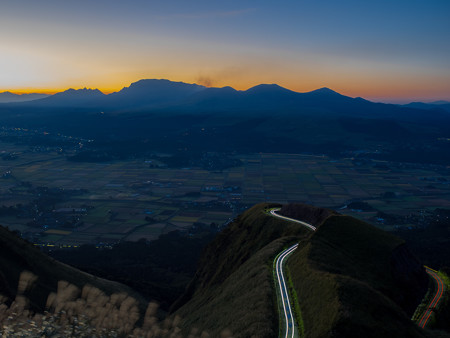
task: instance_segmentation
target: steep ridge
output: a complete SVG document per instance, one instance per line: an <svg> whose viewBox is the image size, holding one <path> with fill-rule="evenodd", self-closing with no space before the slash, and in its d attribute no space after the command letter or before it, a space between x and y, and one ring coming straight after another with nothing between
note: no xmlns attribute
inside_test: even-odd
<svg viewBox="0 0 450 338"><path fill-rule="evenodd" d="M276 300L273 291L272 264L273 259L284 246L293 242L300 238L305 238L310 235L309 231L295 223L281 222L264 212L266 208L280 206L276 204L258 204L241 215L207 247L199 264L199 268L193 280L186 293L173 308L174 312L183 319L182 326L185 330L194 327L205 329L213 336L218 336L222 329L230 329L236 337L275 337L278 333L278 315L276 311Z"/></svg>
<svg viewBox="0 0 450 338"><path fill-rule="evenodd" d="M270 269L274 256L289 244L299 242L299 247L289 260L288 267L294 287L298 296L304 324L306 337L379 337L383 335L390 337L425 337L426 333L419 328L409 319L415 308L420 302L428 286L428 279L422 266L406 247L403 241L370 225L347 216L338 215L332 211L299 204L284 206L280 212L290 216L303 217L319 228L313 234L297 224L268 216L265 212L268 208L280 206L272 204L258 204L239 217L209 245L202 258L196 275L185 295L173 308L174 313L184 318L182 325L185 329L195 327L208 330L211 334L218 334L221 329L228 328L238 337L272 337L278 334L278 323L273 289L274 285Z"/></svg>

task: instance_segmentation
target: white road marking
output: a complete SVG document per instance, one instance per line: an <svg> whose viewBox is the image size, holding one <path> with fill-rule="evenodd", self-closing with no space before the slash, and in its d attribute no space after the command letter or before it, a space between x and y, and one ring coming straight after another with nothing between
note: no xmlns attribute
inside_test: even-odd
<svg viewBox="0 0 450 338"><path fill-rule="evenodd" d="M272 209L270 212L273 216L289 221L295 222L300 224L308 228L313 231L317 230L315 229L317 228L308 223L298 220L294 219L284 216L275 213L281 209Z"/></svg>
<svg viewBox="0 0 450 338"><path fill-rule="evenodd" d="M276 261L276 269L278 282L282 299L283 308L285 317L286 329L285 327L286 333L285 337L288 338L290 331L291 333L290 337L294 338L295 331L295 327L293 315L291 307L287 288L283 271L283 263L286 258L299 246L296 244L283 251L278 257Z"/></svg>
<svg viewBox="0 0 450 338"><path fill-rule="evenodd" d="M276 259L276 270L278 283L282 300L283 307L286 326L285 329L285 338L294 338L296 326L291 307L288 291L285 280L283 272L283 262L291 253L297 249L298 243L281 252ZM280 218L284 220L298 223L304 226L313 231L317 228L308 223L287 217L275 213L281 209L270 209L270 214L275 217Z"/></svg>

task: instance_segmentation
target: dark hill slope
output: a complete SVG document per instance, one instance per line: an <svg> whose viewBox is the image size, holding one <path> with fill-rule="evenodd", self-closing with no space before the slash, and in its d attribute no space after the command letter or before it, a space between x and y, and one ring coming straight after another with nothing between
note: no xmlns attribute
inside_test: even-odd
<svg viewBox="0 0 450 338"><path fill-rule="evenodd" d="M242 214L209 245L202 256L197 273L183 298L175 306L177 315L184 319L182 325L184 329L195 327L205 329L214 337L219 336L220 330L227 328L231 330L235 337L276 337L278 332L278 316L275 310L275 301L273 292L272 262L277 253L287 244L291 243L299 238L305 238L311 234L296 223L282 222L266 214L264 210L270 204L259 204Z"/></svg>
<svg viewBox="0 0 450 338"><path fill-rule="evenodd" d="M295 219L301 220L305 222L309 223L315 226L319 226L321 224L330 216L337 213L332 210L322 208L318 208L307 204L301 203L292 203L281 206L282 207L278 213L284 216Z"/></svg>
<svg viewBox="0 0 450 338"><path fill-rule="evenodd" d="M48 295L52 292L56 292L58 281L66 281L81 288L87 284L94 286L109 295L116 293L126 293L141 301L141 308L144 304L143 299L135 292L129 288L121 284L95 277L59 262L47 256L34 246L18 237L13 233L3 227L0 226L0 295L6 296L10 303L14 299L17 293L18 283L20 275L23 271L27 271L31 272L38 277L32 289L24 295L30 300L31 309L42 311L45 307Z"/></svg>
<svg viewBox="0 0 450 338"><path fill-rule="evenodd" d="M327 336L340 337L421 337L422 333L409 319L426 291L428 284L428 279L421 264L407 249L401 240L368 224L349 217L335 215L328 218L307 242L301 244L288 263L294 285L297 291L304 321L306 337L323 337Z"/></svg>

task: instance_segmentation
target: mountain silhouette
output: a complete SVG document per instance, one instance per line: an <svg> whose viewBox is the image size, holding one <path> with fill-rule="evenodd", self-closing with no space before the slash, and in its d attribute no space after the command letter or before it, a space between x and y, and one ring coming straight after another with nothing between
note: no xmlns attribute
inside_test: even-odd
<svg viewBox="0 0 450 338"><path fill-rule="evenodd" d="M108 144L112 140L129 142L132 152L126 146L108 145L108 158L126 158L147 152L150 144L155 149L164 149L170 152L188 145L189 151L226 151L281 152L294 153L298 152L326 154L333 156L348 156L349 152L362 150L364 154L385 160L397 160L443 164L447 165L450 150L446 141L450 132L450 115L444 108L446 104L438 105L436 109L421 109L391 104L376 103L360 98L346 96L327 88L301 93L292 91L275 84L261 84L246 90L236 90L230 87L214 88L165 80L141 80L115 93L106 95L95 89L68 90L40 100L18 103L0 104L0 121L4 126L13 127L20 125L30 129L44 128L54 132L81 136L88 139L102 140ZM87 158L98 158L97 154L86 154Z"/></svg>
<svg viewBox="0 0 450 338"><path fill-rule="evenodd" d="M97 89L70 89L44 98L20 103L27 106L46 107L61 107L94 108L110 110L125 111L140 109L151 110L162 110L191 113L202 113L225 112L229 114L245 112L263 114L317 114L321 115L336 114L342 116L399 119L424 118L424 110L433 110L433 114L437 116L450 111L450 104L445 101L439 101L435 103L428 103L414 102L403 106L391 104L375 103L359 97L355 98L343 95L326 87L303 93L293 91L275 84L260 84L246 90L237 90L229 86L220 88L208 88L201 85L170 81L165 79L142 79L119 91L106 95ZM0 104L9 100L18 101L16 94L6 93L0 93ZM31 98L41 94L29 94Z"/></svg>
<svg viewBox="0 0 450 338"><path fill-rule="evenodd" d="M72 88L65 91L34 101L26 102L27 105L45 106L52 107L84 107L98 104L106 95L97 89L88 89L86 88L77 90Z"/></svg>
<svg viewBox="0 0 450 338"><path fill-rule="evenodd" d="M249 114L254 113L258 115L265 114L273 116L274 114L279 115L330 115L366 117L397 117L406 116L409 120L417 111L412 112L395 105L376 103L360 98L352 98L336 92L328 88L322 88L309 92L301 93L292 91L275 84L261 84L244 91L239 91L230 87L216 88L208 88L194 95L172 107L173 110L196 112L200 113L225 112L229 114L245 112Z"/></svg>
<svg viewBox="0 0 450 338"><path fill-rule="evenodd" d="M392 104L376 103L360 98L354 98L344 95L325 87L305 93L295 92L275 84L261 84L245 90L236 90L231 87L215 88L208 88L200 85L169 81L164 79L145 79L133 83L117 92L106 95L97 89L70 89L42 99L20 103L26 107L53 108L74 108L78 109L115 111L125 113L140 111L151 112L170 112L196 114L209 113L224 113L238 116L244 113L252 115L265 116L283 115L290 116L320 116L377 118L403 120L419 119L429 119L431 114L425 113L427 106L410 104L406 107ZM429 105L438 109L433 110L433 117L439 117L446 113L447 104Z"/></svg>
<svg viewBox="0 0 450 338"><path fill-rule="evenodd" d="M186 100L179 102L176 108L196 111L201 112L243 112L274 113L272 112L282 113L299 112L312 109L327 110L329 106L354 104L369 103L369 101L347 97L327 88L319 89L311 92L301 93L289 90L276 84L261 84L244 91L236 90L230 87L216 88L208 88L190 97Z"/></svg>
<svg viewBox="0 0 450 338"><path fill-rule="evenodd" d="M156 105L170 105L187 98L192 95L201 91L205 90L205 87L197 84L189 84L181 82L177 82L161 79L145 79L133 83L128 87L124 88L118 92L110 94L105 102L107 106L116 107L130 107Z"/></svg>

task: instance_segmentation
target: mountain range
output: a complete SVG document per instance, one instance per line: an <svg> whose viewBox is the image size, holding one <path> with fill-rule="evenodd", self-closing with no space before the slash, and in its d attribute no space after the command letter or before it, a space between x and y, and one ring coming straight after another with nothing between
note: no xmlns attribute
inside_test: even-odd
<svg viewBox="0 0 450 338"><path fill-rule="evenodd" d="M295 92L274 84L261 84L244 91L236 90L230 87L209 88L195 84L150 79L138 81L119 91L107 95L96 89L72 89L33 101L0 104L0 121L4 128L24 128L30 130L41 130L49 133L68 135L96 141L84 146L76 158L85 161L111 160L148 155L152 152L165 151L172 154L183 151L182 158L192 157L194 153L207 152L278 152L326 154L332 156L350 156L369 157L375 159L450 165L450 113L445 102L437 104L413 104L406 106L370 102L362 98L354 98L343 95L328 88L323 88L304 93ZM37 135L32 136L32 144L53 143ZM191 158L190 162L199 162Z"/></svg>
<svg viewBox="0 0 450 338"><path fill-rule="evenodd" d="M302 93L292 91L275 84L261 84L244 91L236 90L231 87L215 88L210 88L195 84L191 84L160 79L145 79L135 82L119 91L107 95L96 89L71 89L45 97L40 94L29 94L26 106L51 107L65 107L94 108L115 110L140 108L176 111L217 112L237 111L258 112L271 112L275 111L294 112L305 110L313 110L349 112L364 110L369 117L382 103L374 103L361 98L352 98L338 93L328 88L321 88L310 92ZM450 111L450 103L444 100L429 104L416 102L401 106L384 104L384 109L389 109L389 113L400 112L402 108L425 109L433 109L437 111ZM0 103L6 100L6 92L0 95ZM5 95L5 99L1 100L3 94ZM24 94L19 96L24 98ZM18 98L13 101L18 102Z"/></svg>

